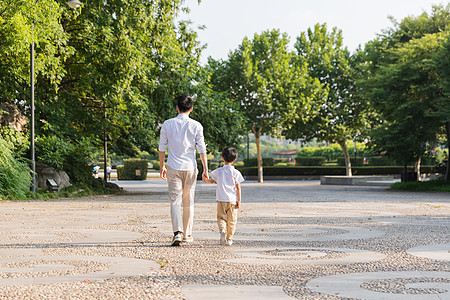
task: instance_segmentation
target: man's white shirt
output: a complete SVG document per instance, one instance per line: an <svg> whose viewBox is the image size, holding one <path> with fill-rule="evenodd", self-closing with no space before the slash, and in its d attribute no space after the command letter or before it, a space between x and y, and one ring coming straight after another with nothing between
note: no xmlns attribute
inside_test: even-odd
<svg viewBox="0 0 450 300"><path fill-rule="evenodd" d="M177 170L192 170L197 168L196 157L196 146L199 153L206 153L206 146L204 141L203 128L200 123L190 118L188 115L180 113L177 117L165 121L162 125L159 146L159 151L165 152L169 147L168 154L167 165L171 168Z"/></svg>
<svg viewBox="0 0 450 300"><path fill-rule="evenodd" d="M211 172L211 178L217 183L216 196L216 200L220 202L228 202L235 203L237 202L236 185L244 181L242 174L231 165L225 165L222 167L220 167Z"/></svg>

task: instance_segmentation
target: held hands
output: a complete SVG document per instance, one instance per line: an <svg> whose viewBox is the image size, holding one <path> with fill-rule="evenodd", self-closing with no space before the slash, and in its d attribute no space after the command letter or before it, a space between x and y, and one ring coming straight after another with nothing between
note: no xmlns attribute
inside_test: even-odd
<svg viewBox="0 0 450 300"><path fill-rule="evenodd" d="M208 183L209 183L209 176L207 171L204 171L202 174L202 181Z"/></svg>
<svg viewBox="0 0 450 300"><path fill-rule="evenodd" d="M240 202L242 201L238 200L236 204L236 208L240 208Z"/></svg>

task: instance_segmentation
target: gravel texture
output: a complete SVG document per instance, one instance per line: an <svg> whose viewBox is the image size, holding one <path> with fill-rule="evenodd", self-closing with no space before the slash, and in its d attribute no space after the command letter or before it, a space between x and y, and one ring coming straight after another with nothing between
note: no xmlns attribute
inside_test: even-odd
<svg viewBox="0 0 450 300"><path fill-rule="evenodd" d="M156 267L146 273L103 280L82 280L72 283L52 283L36 285L0 285L0 299L185 299L181 291L181 286L191 284L222 285L280 286L288 296L299 299L342 299L338 294L322 294L307 287L308 281L316 278L342 274L395 271L431 271L450 272L450 260L425 258L407 254L408 249L424 245L447 244L450 239L450 196L446 194L404 193L387 191L379 187L322 187L316 182L273 182L262 184L243 183L243 204L239 214L237 230L242 229L242 236L258 236L256 240L236 239L232 247L219 246L218 237L199 238L202 232L216 231L214 185L198 184L194 232L194 242L177 247L170 247L170 218L166 187L159 181L124 185L130 192L121 195L47 201L1 201L0 227L2 231L0 239L0 261L14 257L20 261L0 264L0 278L19 278L82 275L107 270L109 264L95 261L39 259L40 256L61 258L61 256L120 257L156 262ZM223 262L228 259L242 258L235 250L272 248L261 253L281 259L320 261L346 257L346 252L323 250L323 256L299 258L301 252L310 252L317 248L368 250L384 254L386 258L374 261L345 264L276 265L270 264L242 264ZM370 280L361 284L361 289L377 292L383 295L407 294L424 295L448 295L446 289L438 288L407 287L408 283L450 283L450 276L442 278L400 278ZM78 239L87 238L97 232L115 231L129 232L133 239L98 243L78 243ZM339 235L346 234L345 227L381 232L380 236L371 238L338 239ZM39 256L26 250L41 250ZM312 239L299 240L299 236ZM137 232L141 238L134 238Z"/></svg>

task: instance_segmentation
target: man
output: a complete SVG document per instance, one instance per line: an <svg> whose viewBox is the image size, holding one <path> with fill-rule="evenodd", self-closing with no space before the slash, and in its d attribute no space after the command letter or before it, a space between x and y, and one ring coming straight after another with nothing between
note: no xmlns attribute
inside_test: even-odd
<svg viewBox="0 0 450 300"><path fill-rule="evenodd" d="M202 176L203 180L208 179L208 171L207 158L202 125L188 116L193 111L193 99L187 95L182 95L176 98L177 104L176 108L178 113L177 117L167 120L162 124L159 146L160 176L163 180L167 180L171 205L171 216L174 235L172 242L172 246L178 246L182 242L193 242L192 232L194 209L194 196L198 170L196 160L196 146L199 153L203 167L203 172ZM167 170L165 166L165 153L168 146Z"/></svg>

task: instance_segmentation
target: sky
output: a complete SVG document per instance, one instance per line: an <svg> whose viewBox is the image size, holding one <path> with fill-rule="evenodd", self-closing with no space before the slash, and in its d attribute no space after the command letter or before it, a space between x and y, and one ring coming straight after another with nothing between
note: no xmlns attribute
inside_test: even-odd
<svg viewBox="0 0 450 300"><path fill-rule="evenodd" d="M290 35L292 47L297 35L318 23L327 23L327 28L337 27L343 31L343 41L350 51L354 51L357 47L373 39L385 29L393 25L387 16L392 16L398 21L408 16L417 16L424 12L431 12L432 5L441 4L447 5L448 1L440 0L305 0L202 0L199 5L197 0L186 0L185 4L192 10L187 17L181 17L184 19L188 18L193 22L192 26L198 33L200 42L207 45L207 49L203 51L202 62L206 62L208 56L218 59L226 59L230 50L235 50L246 36L250 38L255 34L270 29L277 29ZM198 30L197 26L206 26L205 30Z"/></svg>

